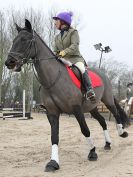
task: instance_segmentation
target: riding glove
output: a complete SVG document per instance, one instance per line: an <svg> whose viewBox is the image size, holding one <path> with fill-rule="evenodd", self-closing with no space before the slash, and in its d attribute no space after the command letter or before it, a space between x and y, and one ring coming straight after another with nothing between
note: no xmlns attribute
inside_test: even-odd
<svg viewBox="0 0 133 177"><path fill-rule="evenodd" d="M59 56L64 57L66 54L67 53L63 50L59 52Z"/></svg>

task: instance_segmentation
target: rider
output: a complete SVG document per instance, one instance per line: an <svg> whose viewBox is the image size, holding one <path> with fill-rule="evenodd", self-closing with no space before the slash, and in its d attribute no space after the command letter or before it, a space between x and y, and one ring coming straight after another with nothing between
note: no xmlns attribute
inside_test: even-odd
<svg viewBox="0 0 133 177"><path fill-rule="evenodd" d="M132 96L132 90L133 82L132 84L131 82L127 84L127 88L126 93L127 102L129 102L129 101Z"/></svg>
<svg viewBox="0 0 133 177"><path fill-rule="evenodd" d="M58 30L60 30L60 32L55 38L55 45L54 52L61 57L62 57L61 59L63 63L67 63L68 66L72 66L73 63L80 71L82 73L83 83L85 87L86 91L86 99L95 100L95 94L91 84L91 81L88 75L88 73L85 67L85 62L79 51L79 35L77 30L71 27L72 17L72 13L70 12L61 12L56 16L52 18L55 20L55 25Z"/></svg>

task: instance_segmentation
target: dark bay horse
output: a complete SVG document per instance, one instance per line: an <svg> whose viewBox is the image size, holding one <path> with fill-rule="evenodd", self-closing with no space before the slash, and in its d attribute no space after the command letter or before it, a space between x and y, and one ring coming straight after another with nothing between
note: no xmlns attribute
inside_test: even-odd
<svg viewBox="0 0 133 177"><path fill-rule="evenodd" d="M114 97L112 91L112 87L109 80L107 76L98 70L94 70L101 78L103 82L103 85L94 89L96 96L96 101L97 102L93 103L89 100L83 100L83 96L81 92L72 82L64 65L57 61L56 57L40 37L32 28L31 23L27 20L25 20L25 26L26 27L22 28L16 25L17 31L18 29L18 34L14 40L10 51L7 59L5 63L8 69L14 69L14 71L21 71L21 68L24 64L32 61L36 70L38 79L42 86L41 91L41 97L44 105L47 111L47 117L49 122L51 126L51 131L52 151L51 158L50 162L46 166L45 171L54 171L59 169L58 143L59 141L59 117L61 113L74 114L79 124L82 133L86 138L90 147L90 151L88 157L89 161L94 161L98 159L95 146L91 137L90 132L85 120L84 113L90 112L94 118L98 120L102 127L104 131L105 139L106 144L105 147L110 147L111 141L107 130L107 126L105 121L103 117L98 113L97 106L100 100L104 103L114 116L116 121L119 136L123 137L127 137L128 133L123 128L130 123L124 111L122 110L117 101Z"/></svg>

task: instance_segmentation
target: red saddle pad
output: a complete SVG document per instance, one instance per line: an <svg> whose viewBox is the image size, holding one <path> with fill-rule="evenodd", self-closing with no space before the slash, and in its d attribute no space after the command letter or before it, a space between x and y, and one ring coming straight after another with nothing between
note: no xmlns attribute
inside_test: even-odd
<svg viewBox="0 0 133 177"><path fill-rule="evenodd" d="M88 74L92 82L92 87L94 88L102 86L103 84L102 80L99 76L99 74L98 76L95 72L91 71L88 71ZM81 83L70 68L66 66L68 72L70 77L71 77L72 80L75 85L80 89L81 87Z"/></svg>

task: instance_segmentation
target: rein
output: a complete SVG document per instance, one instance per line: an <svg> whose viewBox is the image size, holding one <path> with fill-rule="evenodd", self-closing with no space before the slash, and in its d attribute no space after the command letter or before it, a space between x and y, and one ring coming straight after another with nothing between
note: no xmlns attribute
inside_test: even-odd
<svg viewBox="0 0 133 177"><path fill-rule="evenodd" d="M55 79L56 80L52 82L49 86L45 86L41 81L37 75L35 71L35 67L33 65L34 64L38 61L46 60L50 60L51 58L51 60L56 59L57 61L58 57L55 55L52 57L45 58L41 59L37 58L37 50L35 37L35 33L33 30L33 35L31 41L30 41L28 46L25 52L23 53L25 54L23 54L16 52L9 52L8 55L14 58L18 64L17 66L20 67L24 65L25 64L32 64L32 65L33 72L37 80L45 89L49 89L53 87L59 79L61 75L60 67L59 66L59 70L57 75ZM33 59L28 58L30 57L32 45L34 45L35 51L35 58ZM46 46L46 45L43 41L44 45L49 49L48 46ZM21 60L18 61L17 57L21 59ZM39 67L39 64L38 65Z"/></svg>

